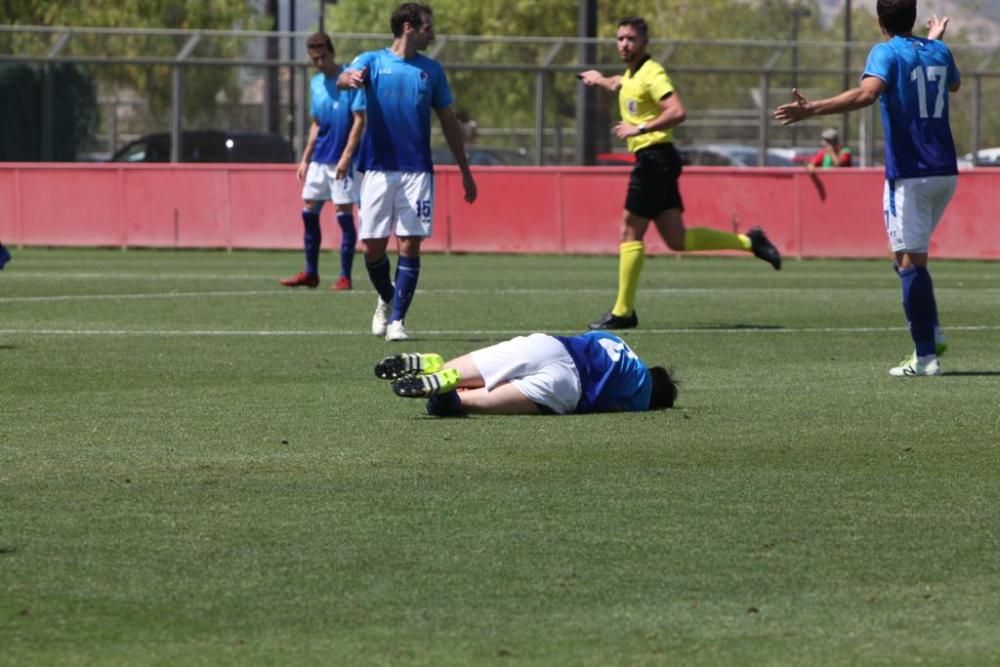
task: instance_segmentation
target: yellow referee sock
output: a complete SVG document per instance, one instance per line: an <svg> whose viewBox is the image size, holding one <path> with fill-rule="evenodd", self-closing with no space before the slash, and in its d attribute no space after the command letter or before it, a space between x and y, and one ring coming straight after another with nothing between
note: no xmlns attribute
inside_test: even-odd
<svg viewBox="0 0 1000 667"><path fill-rule="evenodd" d="M617 301L611 311L614 316L624 317L630 315L634 311L639 278L644 264L644 244L641 240L620 243L619 282Z"/></svg>
<svg viewBox="0 0 1000 667"><path fill-rule="evenodd" d="M685 229L685 252L717 250L738 250L751 251L751 241L747 235L728 232L707 228L699 227Z"/></svg>

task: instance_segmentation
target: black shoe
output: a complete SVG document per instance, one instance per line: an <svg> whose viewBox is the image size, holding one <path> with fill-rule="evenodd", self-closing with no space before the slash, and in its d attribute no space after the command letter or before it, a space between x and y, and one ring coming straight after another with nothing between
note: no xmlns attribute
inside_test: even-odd
<svg viewBox="0 0 1000 667"><path fill-rule="evenodd" d="M782 261L780 253L776 247L769 240L763 230L759 227L753 227L747 234L751 242L752 251L755 256L771 264L775 270L780 270Z"/></svg>
<svg viewBox="0 0 1000 667"><path fill-rule="evenodd" d="M462 417L467 416L462 411L462 406L460 397L457 391L451 391L440 394L431 395L426 406L426 412L430 415L440 417Z"/></svg>
<svg viewBox="0 0 1000 667"><path fill-rule="evenodd" d="M374 371L376 377L388 380L394 380L417 375L434 373L440 370L444 365L444 359L436 353L402 353L391 355L384 358L375 366Z"/></svg>
<svg viewBox="0 0 1000 667"><path fill-rule="evenodd" d="M609 311L600 319L588 325L591 330L599 330L603 329L614 330L629 329L637 327L638 321L636 312L634 310L629 316L616 316Z"/></svg>

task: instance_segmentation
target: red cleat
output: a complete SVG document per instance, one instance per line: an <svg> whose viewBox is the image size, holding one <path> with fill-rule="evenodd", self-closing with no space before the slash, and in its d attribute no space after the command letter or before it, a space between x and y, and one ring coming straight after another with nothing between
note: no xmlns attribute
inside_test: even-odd
<svg viewBox="0 0 1000 667"><path fill-rule="evenodd" d="M348 291L353 289L351 279L345 276L341 276L335 283L330 286L330 291Z"/></svg>
<svg viewBox="0 0 1000 667"><path fill-rule="evenodd" d="M318 286L320 280L318 275L301 272L292 277L283 279L279 281L281 285L291 287L306 286L310 288L314 288Z"/></svg>

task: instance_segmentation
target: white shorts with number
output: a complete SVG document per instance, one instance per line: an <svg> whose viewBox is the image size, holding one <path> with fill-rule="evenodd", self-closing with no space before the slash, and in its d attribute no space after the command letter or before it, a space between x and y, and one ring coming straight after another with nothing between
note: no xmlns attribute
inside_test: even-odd
<svg viewBox="0 0 1000 667"><path fill-rule="evenodd" d="M362 177L360 215L360 239L387 238L391 235L426 237L431 236L434 204L433 187L433 174L426 172L385 172L368 170Z"/></svg>
<svg viewBox="0 0 1000 667"><path fill-rule="evenodd" d="M528 400L547 407L557 414L565 414L574 412L581 397L581 386L579 373L572 358L562 343L552 336L538 333L527 336L519 336L507 341L472 352L470 356L483 377L487 391L504 382L511 382Z"/></svg>
<svg viewBox="0 0 1000 667"><path fill-rule="evenodd" d="M889 180L885 182L883 202L884 219L891 248L895 252L909 252L924 253L928 252L931 236L955 191L957 183L957 176L936 176L930 177Z"/></svg>
<svg viewBox="0 0 1000 667"><path fill-rule="evenodd" d="M360 184L353 167L344 179L336 179L336 165L332 165L310 162L303 187L302 196L303 201L324 201L329 200L338 205L342 204L359 203Z"/></svg>

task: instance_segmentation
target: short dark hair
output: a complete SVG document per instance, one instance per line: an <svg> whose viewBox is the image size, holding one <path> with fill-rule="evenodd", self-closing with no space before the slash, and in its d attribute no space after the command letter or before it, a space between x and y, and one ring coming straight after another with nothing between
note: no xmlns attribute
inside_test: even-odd
<svg viewBox="0 0 1000 667"><path fill-rule="evenodd" d="M409 23L415 30L424 24L424 16L432 16L433 14L431 7L425 3L408 2L400 5L392 14L390 23L393 36L397 38L403 35L404 23Z"/></svg>
<svg viewBox="0 0 1000 667"><path fill-rule="evenodd" d="M678 393L677 383L672 376L671 372L660 366L655 366L648 369L652 383L652 390L650 399L649 410L655 410L664 409L673 407Z"/></svg>
<svg viewBox="0 0 1000 667"><path fill-rule="evenodd" d="M617 27L628 26L633 27L644 39L648 38L648 25L644 18L637 16L629 16L621 18L618 22Z"/></svg>
<svg viewBox="0 0 1000 667"><path fill-rule="evenodd" d="M917 9L917 0L877 0L877 15L881 24L887 32L894 35L910 33L916 21Z"/></svg>
<svg viewBox="0 0 1000 667"><path fill-rule="evenodd" d="M329 35L324 32L316 32L308 37L306 41L307 49L321 48L325 47L332 52L334 50L332 41Z"/></svg>

